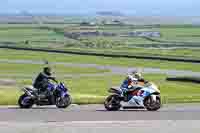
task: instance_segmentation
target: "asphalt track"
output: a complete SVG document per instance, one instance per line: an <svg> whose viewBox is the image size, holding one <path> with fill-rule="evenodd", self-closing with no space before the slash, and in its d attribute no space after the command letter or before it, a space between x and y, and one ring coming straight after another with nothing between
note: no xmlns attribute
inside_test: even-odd
<svg viewBox="0 0 200 133"><path fill-rule="evenodd" d="M151 112L143 110L123 110L111 112L106 111L102 105L72 105L66 109L58 109L54 106L46 107L35 107L32 109L20 109L17 107L12 106L10 107L0 107L0 133L35 133L39 132L44 133L67 133L71 132L76 133L76 132L87 133L93 132L97 133L108 132L116 132L114 133L122 132L131 133L136 132L155 132L172 133L179 131L183 133L190 132L198 132L199 133L200 129L199 123L200 121L200 104L178 104L174 105L164 105L159 111L155 112Z"/></svg>
<svg viewBox="0 0 200 133"><path fill-rule="evenodd" d="M103 73L91 74L80 74L77 76L100 76L108 74L108 75L115 74L120 74L118 75L130 73L132 71L140 69L141 68L132 67L114 66L107 65L91 64L85 64L75 63L57 62L51 62L52 65L55 64L63 65L67 67L72 67L89 68L95 68L101 70L109 70L110 72ZM195 72L183 70L171 70L155 68L142 68L142 70L140 70L144 73L163 74L171 75L182 76L180 75L189 76L200 76L200 72ZM16 60L0 59L0 63L8 63L25 64L44 64L44 62L42 61L24 60ZM65 77L73 77L78 75L74 74L72 75L62 75ZM28 77L31 75L21 75L20 76ZM3 75L1 74L1 76L5 76ZM10 76L13 74L9 74Z"/></svg>

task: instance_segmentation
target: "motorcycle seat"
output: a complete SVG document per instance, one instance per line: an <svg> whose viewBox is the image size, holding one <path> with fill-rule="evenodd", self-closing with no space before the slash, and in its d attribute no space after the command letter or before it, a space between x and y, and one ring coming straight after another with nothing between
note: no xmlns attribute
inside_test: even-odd
<svg viewBox="0 0 200 133"><path fill-rule="evenodd" d="M30 85L31 86L26 86L25 89L35 91L37 91L37 89Z"/></svg>
<svg viewBox="0 0 200 133"><path fill-rule="evenodd" d="M120 90L120 88L118 87L111 87L110 89L116 90Z"/></svg>

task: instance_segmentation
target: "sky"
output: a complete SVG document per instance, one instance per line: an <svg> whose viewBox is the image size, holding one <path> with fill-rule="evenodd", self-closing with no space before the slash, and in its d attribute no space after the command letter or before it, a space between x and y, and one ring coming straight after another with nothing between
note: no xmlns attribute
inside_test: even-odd
<svg viewBox="0 0 200 133"><path fill-rule="evenodd" d="M200 16L200 0L0 0L0 13L17 13L23 11L25 11L33 13L45 13L68 14L72 14L70 13L77 14L94 14L95 12L102 11L119 11L126 14L142 16L146 15L149 16L153 15L162 16Z"/></svg>

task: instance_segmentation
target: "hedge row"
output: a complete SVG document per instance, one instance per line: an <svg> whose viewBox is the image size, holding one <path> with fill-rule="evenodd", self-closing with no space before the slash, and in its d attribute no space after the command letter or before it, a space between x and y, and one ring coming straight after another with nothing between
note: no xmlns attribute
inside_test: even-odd
<svg viewBox="0 0 200 133"><path fill-rule="evenodd" d="M190 77L182 76L184 77L179 76L181 77L167 77L166 80L169 81L176 81L187 82L200 83L200 77Z"/></svg>
<svg viewBox="0 0 200 133"><path fill-rule="evenodd" d="M21 50L38 51L47 52L62 53L71 54L84 55L99 56L110 57L114 57L131 58L143 59L158 60L172 61L181 62L187 62L196 63L200 63L200 60L196 59L177 58L169 57L152 56L133 55L123 54L118 53L114 53L110 52L111 53L106 53L94 51L77 50L63 50L47 49L36 48L26 47L9 46L0 46L0 48L5 48L10 49Z"/></svg>

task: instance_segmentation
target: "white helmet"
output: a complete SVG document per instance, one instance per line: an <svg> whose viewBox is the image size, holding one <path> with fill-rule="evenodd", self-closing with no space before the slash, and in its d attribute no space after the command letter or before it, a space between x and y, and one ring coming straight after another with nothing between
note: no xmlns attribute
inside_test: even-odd
<svg viewBox="0 0 200 133"><path fill-rule="evenodd" d="M130 74L133 75L134 78L139 79L142 77L141 73L138 72L138 71L134 71Z"/></svg>

